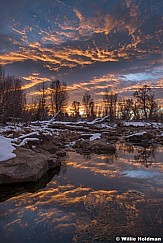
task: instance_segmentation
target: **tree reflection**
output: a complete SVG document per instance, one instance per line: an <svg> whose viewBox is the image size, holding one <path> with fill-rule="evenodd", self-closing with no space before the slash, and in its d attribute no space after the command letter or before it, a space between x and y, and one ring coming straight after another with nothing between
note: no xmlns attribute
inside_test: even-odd
<svg viewBox="0 0 163 243"><path fill-rule="evenodd" d="M104 155L106 165L107 164L113 164L117 159L117 154L116 153L111 155L108 154Z"/></svg>
<svg viewBox="0 0 163 243"><path fill-rule="evenodd" d="M89 160L91 159L91 153L83 153L83 155L84 159Z"/></svg>
<svg viewBox="0 0 163 243"><path fill-rule="evenodd" d="M133 144L128 144L121 143L117 144L117 146L120 151L123 151L124 154L126 154L126 152L130 154L133 154L134 153L136 148Z"/></svg>
<svg viewBox="0 0 163 243"><path fill-rule="evenodd" d="M157 146L152 144L147 146L142 147L133 145L134 144L126 143L120 143L122 144L117 144L117 149L120 150L118 151L123 153L123 155L128 155L126 154L132 155L134 156L134 160L135 160L140 163L147 167L152 166L156 161L156 156Z"/></svg>
<svg viewBox="0 0 163 243"><path fill-rule="evenodd" d="M156 155L155 157L156 149L158 149L154 146L152 145L148 147L144 147L138 150L136 156L135 154L134 159L140 163L145 165L147 167L151 166L152 164L156 162Z"/></svg>

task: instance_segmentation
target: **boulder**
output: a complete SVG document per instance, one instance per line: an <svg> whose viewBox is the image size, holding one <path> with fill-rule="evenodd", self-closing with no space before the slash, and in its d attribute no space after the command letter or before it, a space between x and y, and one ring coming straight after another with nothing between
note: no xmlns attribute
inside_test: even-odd
<svg viewBox="0 0 163 243"><path fill-rule="evenodd" d="M145 131L141 132L140 132L132 134L126 137L125 140L128 140L126 141L131 142L137 144L148 143L153 137L153 135Z"/></svg>
<svg viewBox="0 0 163 243"><path fill-rule="evenodd" d="M54 176L59 174L60 170L60 167L57 167L57 168L50 170L48 170L46 174L38 181L36 182L22 183L12 184L8 184L0 185L0 193L1 191L0 203L5 201L15 196L21 195L22 193L31 192L29 193L34 193L41 189L45 188L49 182L53 179Z"/></svg>
<svg viewBox="0 0 163 243"><path fill-rule="evenodd" d="M37 153L29 149L23 148L24 147L21 147L17 148L16 153L17 154L16 158L5 161L0 163L0 184L18 183L23 182L35 182L39 180L48 170L53 169L59 167L61 163L59 159L53 157L48 153Z"/></svg>
<svg viewBox="0 0 163 243"><path fill-rule="evenodd" d="M89 139L92 135L93 134L80 134L79 139Z"/></svg>
<svg viewBox="0 0 163 243"><path fill-rule="evenodd" d="M65 157L67 155L65 150L60 150L56 152L56 155L60 157Z"/></svg>
<svg viewBox="0 0 163 243"><path fill-rule="evenodd" d="M104 142L99 140L90 141L88 140L80 140L76 141L76 142L73 147L74 148L85 151L92 153L101 154L115 153L116 151L116 149L114 145L107 143Z"/></svg>
<svg viewBox="0 0 163 243"><path fill-rule="evenodd" d="M105 143L101 141L93 141L93 143L91 143L91 151L97 154L104 154L102 153L106 154L111 153L115 153L116 151L116 149L114 145L107 143Z"/></svg>

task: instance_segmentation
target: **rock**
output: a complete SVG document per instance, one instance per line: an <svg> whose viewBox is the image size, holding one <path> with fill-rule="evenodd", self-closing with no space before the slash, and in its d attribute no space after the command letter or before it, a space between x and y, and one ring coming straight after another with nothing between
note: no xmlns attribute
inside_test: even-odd
<svg viewBox="0 0 163 243"><path fill-rule="evenodd" d="M24 145L24 147L27 147L28 149L28 147L32 149L33 147L34 145L34 147L39 145L40 143L40 141L38 140L30 140L32 141L28 141L27 144Z"/></svg>
<svg viewBox="0 0 163 243"><path fill-rule="evenodd" d="M107 141L118 141L120 137L121 136L115 136L117 135L113 136L104 136L103 138Z"/></svg>
<svg viewBox="0 0 163 243"><path fill-rule="evenodd" d="M51 142L47 142L42 144L38 147L40 148L46 151L47 151L52 154L56 153L58 149L58 146L55 145Z"/></svg>
<svg viewBox="0 0 163 243"><path fill-rule="evenodd" d="M100 141L93 141L92 145L91 146L91 151L95 153L99 154L106 153L104 154L111 153L115 153L116 151L116 149L114 145L105 143Z"/></svg>
<svg viewBox="0 0 163 243"><path fill-rule="evenodd" d="M132 134L126 137L125 140L128 140L126 141L131 142L137 144L148 143L153 137L153 135L145 131L144 132L140 132Z"/></svg>
<svg viewBox="0 0 163 243"><path fill-rule="evenodd" d="M83 139L81 138L85 139L89 139L92 135L93 134L80 134L79 139Z"/></svg>
<svg viewBox="0 0 163 243"><path fill-rule="evenodd" d="M60 167L61 166L61 162L57 159L55 158L51 158L47 160L48 166L48 170L55 169L56 167Z"/></svg>
<svg viewBox="0 0 163 243"><path fill-rule="evenodd" d="M52 154L53 154L57 152L58 148L58 147L54 145L50 147L48 147L45 149L43 149L47 151Z"/></svg>
<svg viewBox="0 0 163 243"><path fill-rule="evenodd" d="M66 156L66 151L62 150L60 150L56 152L56 155L60 157L62 157Z"/></svg>
<svg viewBox="0 0 163 243"><path fill-rule="evenodd" d="M0 185L0 193L1 191L0 203L5 201L15 196L22 195L20 194L29 192L32 193L36 192L41 189L45 188L49 182L53 179L54 176L59 174L60 170L60 167L57 167L57 168L50 170L48 170L46 174L38 181L36 182L22 183L12 184L8 184Z"/></svg>
<svg viewBox="0 0 163 243"><path fill-rule="evenodd" d="M163 145L163 131L161 134L156 136L156 142L162 145Z"/></svg>
<svg viewBox="0 0 163 243"><path fill-rule="evenodd" d="M80 149L84 151L88 151L93 153L100 154L115 153L116 151L116 150L115 146L111 144L105 143L103 141L97 140L92 141L86 140L80 140L76 141L76 142L73 147L74 148Z"/></svg>
<svg viewBox="0 0 163 243"><path fill-rule="evenodd" d="M53 169L59 167L61 163L58 159L54 158L48 153L37 153L29 149L28 149L20 147L16 149L16 154L17 154L16 158L5 161L0 163L0 184L18 183L23 182L35 182L39 180L48 170Z"/></svg>
<svg viewBox="0 0 163 243"><path fill-rule="evenodd" d="M73 146L73 148L89 149L88 150L90 149L90 141L88 140L78 139L80 140L77 140Z"/></svg>

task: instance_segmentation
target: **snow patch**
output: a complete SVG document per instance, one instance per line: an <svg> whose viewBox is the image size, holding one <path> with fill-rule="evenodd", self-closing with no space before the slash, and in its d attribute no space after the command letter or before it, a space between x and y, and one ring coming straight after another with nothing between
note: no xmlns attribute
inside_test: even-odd
<svg viewBox="0 0 163 243"><path fill-rule="evenodd" d="M101 133L94 133L96 134L92 134L91 138L90 136L90 141L92 141L100 138L101 137Z"/></svg>
<svg viewBox="0 0 163 243"><path fill-rule="evenodd" d="M127 136L127 138L134 136L139 136L143 135L147 133L146 131L142 131L144 132L140 132L132 134Z"/></svg>
<svg viewBox="0 0 163 243"><path fill-rule="evenodd" d="M8 160L16 157L16 155L12 152L16 149L15 148L11 143L11 139L3 137L4 136L0 136L0 162Z"/></svg>
<svg viewBox="0 0 163 243"><path fill-rule="evenodd" d="M157 128L162 127L162 124L161 123L153 122L138 122L135 121L131 122L124 122L123 125L126 126L142 127L152 127Z"/></svg>
<svg viewBox="0 0 163 243"><path fill-rule="evenodd" d="M39 134L38 132L32 132L21 136L20 135L18 139L22 139L26 138L30 136L36 135L40 135Z"/></svg>
<svg viewBox="0 0 163 243"><path fill-rule="evenodd" d="M24 138L20 144L16 146L22 146L26 145L29 141L39 141L39 139L37 138Z"/></svg>

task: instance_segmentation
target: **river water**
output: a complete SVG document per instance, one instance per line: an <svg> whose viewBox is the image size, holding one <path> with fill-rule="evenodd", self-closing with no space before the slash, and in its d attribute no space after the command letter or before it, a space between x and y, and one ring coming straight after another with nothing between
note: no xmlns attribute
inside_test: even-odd
<svg viewBox="0 0 163 243"><path fill-rule="evenodd" d="M60 170L56 171L49 171L38 183L32 184L23 184L15 186L0 186L0 243L43 243L96 242L115 242L115 236L129 236L133 237L144 236L163 237L163 147L159 146L153 146L146 148L131 146L127 146L123 144L118 144L116 155L81 155L73 151L69 152L66 160L62 162L62 166Z"/></svg>

